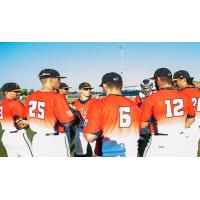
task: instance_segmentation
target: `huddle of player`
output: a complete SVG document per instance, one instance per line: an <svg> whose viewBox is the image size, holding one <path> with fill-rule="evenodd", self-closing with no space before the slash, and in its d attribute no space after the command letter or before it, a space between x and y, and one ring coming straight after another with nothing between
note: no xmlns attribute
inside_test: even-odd
<svg viewBox="0 0 200 200"><path fill-rule="evenodd" d="M2 141L6 149L8 156L63 156L70 157L70 138L71 130L75 129L75 144L76 156L82 157L86 155L89 141L94 156L112 157L117 156L184 156L197 156L198 144L200 132L199 128L200 124L200 91L193 84L193 78L184 70L178 71L174 75L166 68L160 68L155 71L153 78L157 91L152 91L153 85L148 78L141 83L141 91L138 97L133 100L122 96L121 92L123 85L122 77L118 74L113 72L105 74L100 85L107 96L100 99L95 99L91 97L91 90L93 89L89 83L84 82L79 85L79 99L70 104L66 101L69 89L68 85L60 82L63 78L55 69L45 69L40 72L38 76L42 85L41 89L29 95L25 100L24 106L19 100L21 88L15 83L7 83L3 85L2 90L4 95L4 99L0 106L0 122L4 131ZM30 127L35 133L32 143L28 139L26 131Z"/></svg>

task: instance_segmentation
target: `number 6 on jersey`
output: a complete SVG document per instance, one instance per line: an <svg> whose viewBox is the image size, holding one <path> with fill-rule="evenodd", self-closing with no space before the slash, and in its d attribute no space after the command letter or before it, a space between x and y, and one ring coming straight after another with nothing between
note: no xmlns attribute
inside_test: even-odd
<svg viewBox="0 0 200 200"><path fill-rule="evenodd" d="M119 110L119 115L120 119L119 126L121 128L127 128L131 126L132 122L132 120L130 114L131 110L130 107L120 107Z"/></svg>

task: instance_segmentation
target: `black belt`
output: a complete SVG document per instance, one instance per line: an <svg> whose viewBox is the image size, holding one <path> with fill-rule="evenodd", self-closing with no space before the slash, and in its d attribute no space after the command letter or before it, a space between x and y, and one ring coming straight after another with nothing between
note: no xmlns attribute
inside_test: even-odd
<svg viewBox="0 0 200 200"><path fill-rule="evenodd" d="M17 133L19 131L17 130L15 131L10 131L10 133Z"/></svg>
<svg viewBox="0 0 200 200"><path fill-rule="evenodd" d="M46 136L55 136L59 135L59 133L46 133Z"/></svg>
<svg viewBox="0 0 200 200"><path fill-rule="evenodd" d="M157 136L168 136L168 134L160 133L157 133L153 135Z"/></svg>

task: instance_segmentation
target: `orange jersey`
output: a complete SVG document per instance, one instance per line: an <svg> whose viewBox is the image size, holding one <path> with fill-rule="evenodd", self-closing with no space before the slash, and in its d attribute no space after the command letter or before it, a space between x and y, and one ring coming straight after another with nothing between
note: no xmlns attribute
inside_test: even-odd
<svg viewBox="0 0 200 200"><path fill-rule="evenodd" d="M181 91L181 92L188 96L191 100L195 109L196 113L196 116L200 116L200 90L196 88L186 88L182 90Z"/></svg>
<svg viewBox="0 0 200 200"><path fill-rule="evenodd" d="M141 96L136 96L134 100L135 103L140 107L142 103L142 101L140 97Z"/></svg>
<svg viewBox="0 0 200 200"><path fill-rule="evenodd" d="M0 122L2 126L2 129L7 131L11 131L16 130L16 128L14 124L14 116L23 117L24 117L24 106L20 101L12 99L7 99L7 97L4 101L0 103Z"/></svg>
<svg viewBox="0 0 200 200"><path fill-rule="evenodd" d="M188 96L187 96L179 91L178 91L171 89L162 89L155 93L145 99L141 107L142 111L142 122L149 122L153 116L156 121L157 125L158 133L175 134L179 134L184 129L185 123L187 116L190 116L195 117L195 113L194 108Z"/></svg>
<svg viewBox="0 0 200 200"><path fill-rule="evenodd" d="M86 119L88 124L84 128L84 133L86 134L91 133L95 133L100 131L102 132L101 143L101 148L99 145L100 152L98 148L98 154L104 156L137 156L137 141L139 137L140 115L140 110L138 106L131 100L125 97L117 95L110 95L100 99L93 102L90 107Z"/></svg>
<svg viewBox="0 0 200 200"><path fill-rule="evenodd" d="M81 99L77 99L77 100L73 102L73 104L76 110L78 110L81 114L83 118L84 119L85 119L89 108L92 102L96 100L97 99L91 98L89 99L83 103L79 100Z"/></svg>
<svg viewBox="0 0 200 200"><path fill-rule="evenodd" d="M50 92L36 91L29 96L27 97L25 105L26 110L26 114L28 118L29 124L31 129L39 133L54 133L55 131L56 126L57 122L64 124L74 120L74 117L72 113L64 96L60 94L54 92Z"/></svg>
<svg viewBox="0 0 200 200"><path fill-rule="evenodd" d="M142 104L145 99L146 98L147 98L144 94L140 92L138 96L135 97L134 101L140 108ZM154 133L154 129L156 125L153 119L152 120L152 124L151 122L149 129L150 127L150 132L153 133Z"/></svg>

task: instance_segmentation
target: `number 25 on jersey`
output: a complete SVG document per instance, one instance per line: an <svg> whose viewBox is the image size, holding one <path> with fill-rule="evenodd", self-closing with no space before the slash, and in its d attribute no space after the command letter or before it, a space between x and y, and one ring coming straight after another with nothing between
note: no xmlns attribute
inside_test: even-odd
<svg viewBox="0 0 200 200"><path fill-rule="evenodd" d="M29 103L30 108L29 106L29 117L32 118L44 119L45 117L45 109L44 111L45 106L45 102L31 101Z"/></svg>

